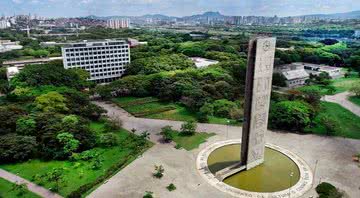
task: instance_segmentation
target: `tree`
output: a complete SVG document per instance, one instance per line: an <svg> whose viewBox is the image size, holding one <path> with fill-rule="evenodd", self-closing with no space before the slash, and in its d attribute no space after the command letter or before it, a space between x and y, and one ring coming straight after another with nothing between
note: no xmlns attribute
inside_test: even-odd
<svg viewBox="0 0 360 198"><path fill-rule="evenodd" d="M222 100L217 100L213 102L214 110L214 114L217 116L221 117L228 118L230 117L230 113L231 109L237 108L237 106L234 102L226 100L227 99L220 99Z"/></svg>
<svg viewBox="0 0 360 198"><path fill-rule="evenodd" d="M45 112L64 112L68 110L65 103L66 101L66 99L60 94L57 92L53 91L39 96L35 99L35 101L36 107L41 110Z"/></svg>
<svg viewBox="0 0 360 198"><path fill-rule="evenodd" d="M61 86L65 86L77 89L81 89L85 88L89 83L81 77L76 71L72 70L67 70L63 68L62 63L58 63L54 61L47 64L39 65L28 65L18 74L13 78L11 80L10 84L15 87L19 86L26 87L26 86L35 87L45 85L51 85L59 87Z"/></svg>
<svg viewBox="0 0 360 198"><path fill-rule="evenodd" d="M25 114L25 111L17 106L11 105L7 105L9 106L0 106L0 135L6 134L8 133L15 132L16 130L16 123L19 118L24 114Z"/></svg>
<svg viewBox="0 0 360 198"><path fill-rule="evenodd" d="M307 102L313 106L314 107L318 107L320 103L320 100L322 96L319 89L316 87L311 86L307 87L304 87L301 91L304 98L306 102Z"/></svg>
<svg viewBox="0 0 360 198"><path fill-rule="evenodd" d="M274 73L273 75L273 79L272 83L274 86L285 87L286 87L286 79L284 75L280 73Z"/></svg>
<svg viewBox="0 0 360 198"><path fill-rule="evenodd" d="M338 40L334 39L326 39L318 41L326 45L333 45L339 42Z"/></svg>
<svg viewBox="0 0 360 198"><path fill-rule="evenodd" d="M36 143L35 137L25 136L21 136L14 134L9 134L1 136L0 137L0 163L19 162L24 161L33 157L34 157L37 152L37 141Z"/></svg>
<svg viewBox="0 0 360 198"><path fill-rule="evenodd" d="M53 168L51 171L46 174L46 179L50 182L54 182L54 187L53 187L49 190L56 192L58 192L61 184L64 182L64 169L62 168Z"/></svg>
<svg viewBox="0 0 360 198"><path fill-rule="evenodd" d="M36 131L36 122L33 118L29 117L22 117L18 119L16 123L16 130L17 134L22 135L34 135L34 134Z"/></svg>
<svg viewBox="0 0 360 198"><path fill-rule="evenodd" d="M354 84L353 84L349 91L356 95L356 96L360 97L360 84L358 83Z"/></svg>
<svg viewBox="0 0 360 198"><path fill-rule="evenodd" d="M303 131L305 127L309 126L313 114L312 110L310 106L304 102L295 100L297 101L282 101L271 105L270 113L269 118L269 123L271 128L278 129L296 131Z"/></svg>
<svg viewBox="0 0 360 198"><path fill-rule="evenodd" d="M211 116L214 114L214 106L210 103L205 103L200 109L200 111L201 113L206 115Z"/></svg>
<svg viewBox="0 0 360 198"><path fill-rule="evenodd" d="M195 121L188 121L184 123L181 126L181 128L180 133L184 135L194 135L196 132L197 125Z"/></svg>
<svg viewBox="0 0 360 198"><path fill-rule="evenodd" d="M79 145L80 142L76 139L74 137L72 134L68 133L64 132L66 133L61 133L57 135L57 139L63 146L63 150L65 154L71 154L78 149Z"/></svg>
<svg viewBox="0 0 360 198"><path fill-rule="evenodd" d="M320 120L325 129L325 134L329 136L334 135L334 133L338 130L339 126L338 122L335 120L329 117L323 116L322 116Z"/></svg>

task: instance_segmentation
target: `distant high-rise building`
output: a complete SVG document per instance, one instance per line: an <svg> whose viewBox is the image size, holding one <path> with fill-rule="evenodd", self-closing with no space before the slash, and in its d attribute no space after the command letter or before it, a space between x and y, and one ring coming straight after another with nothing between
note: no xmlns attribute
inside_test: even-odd
<svg viewBox="0 0 360 198"><path fill-rule="evenodd" d="M9 27L10 27L10 23L6 20L0 20L0 29L5 29Z"/></svg>
<svg viewBox="0 0 360 198"><path fill-rule="evenodd" d="M124 74L126 65L130 64L130 51L128 42L124 40L107 40L103 41L90 42L86 41L79 43L73 43L65 45L62 49L63 63L65 69L76 68L82 68L90 73L90 80L95 81L100 83L109 82L119 78Z"/></svg>
<svg viewBox="0 0 360 198"><path fill-rule="evenodd" d="M121 18L123 19L111 19L107 21L107 26L108 28L117 29L129 28L130 26L130 19L126 18Z"/></svg>
<svg viewBox="0 0 360 198"><path fill-rule="evenodd" d="M355 34L353 35L357 38L360 38L360 30L355 30Z"/></svg>

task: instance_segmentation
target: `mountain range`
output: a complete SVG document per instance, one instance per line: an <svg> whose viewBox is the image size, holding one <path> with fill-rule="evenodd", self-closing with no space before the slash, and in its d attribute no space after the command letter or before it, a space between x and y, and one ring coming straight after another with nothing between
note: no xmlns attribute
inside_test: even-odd
<svg viewBox="0 0 360 198"><path fill-rule="evenodd" d="M90 16L85 17L87 18L98 19L107 20L105 19L116 18L144 18L157 19L166 20L179 19L194 20L208 18L224 18L229 16L224 15L219 12L217 12L209 11L202 14L198 14L190 16L178 17L170 16L159 14L149 14L141 16L111 16L101 17L92 15ZM309 15L293 16L294 17L316 17L322 19L360 19L360 10L356 11L354 11L342 13L326 14L313 14Z"/></svg>

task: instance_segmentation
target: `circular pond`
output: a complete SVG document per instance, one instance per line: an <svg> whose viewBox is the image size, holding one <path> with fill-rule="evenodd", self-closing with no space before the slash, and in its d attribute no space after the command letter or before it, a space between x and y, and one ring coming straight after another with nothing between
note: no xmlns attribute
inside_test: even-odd
<svg viewBox="0 0 360 198"><path fill-rule="evenodd" d="M233 187L247 191L265 193L282 191L295 185L300 180L300 172L296 163L284 154L276 150L266 147L265 154L264 163L252 169L246 171L242 171L229 177L225 178L223 182ZM229 144L218 148L211 152L207 160L208 169L214 174L218 171L233 164L238 163L240 159L240 144Z"/></svg>

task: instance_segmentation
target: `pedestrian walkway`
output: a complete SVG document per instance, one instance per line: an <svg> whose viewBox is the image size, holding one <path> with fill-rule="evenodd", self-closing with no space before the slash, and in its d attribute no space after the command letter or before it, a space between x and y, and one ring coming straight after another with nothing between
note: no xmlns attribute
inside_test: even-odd
<svg viewBox="0 0 360 198"><path fill-rule="evenodd" d="M14 174L2 169L0 169L0 177L6 179L4 180L8 180L10 182L20 184L26 184L28 190L42 197L47 198L61 198L63 197L59 195L50 191L45 188L33 183Z"/></svg>
<svg viewBox="0 0 360 198"><path fill-rule="evenodd" d="M322 98L323 101L331 102L336 103L347 109L353 113L360 117L360 107L357 105L348 100L348 98L351 94L348 92L344 92L342 93L341 93L333 95L327 95Z"/></svg>

